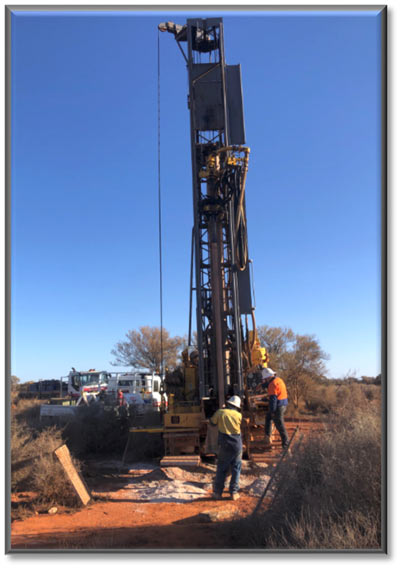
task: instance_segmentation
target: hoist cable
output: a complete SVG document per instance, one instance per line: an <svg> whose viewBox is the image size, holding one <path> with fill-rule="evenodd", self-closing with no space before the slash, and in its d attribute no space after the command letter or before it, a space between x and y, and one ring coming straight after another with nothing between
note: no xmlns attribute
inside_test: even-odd
<svg viewBox="0 0 400 568"><path fill-rule="evenodd" d="M160 371L161 377L163 377L164 372L163 333L163 292L162 269L162 220L161 197L161 143L160 141L161 137L160 130L161 132L160 121L160 109L161 105L160 100L160 30L158 33L157 58L157 64L158 82L157 86L158 114L157 120L158 136L158 212L159 248L159 271L160 293L160 358L161 356Z"/></svg>

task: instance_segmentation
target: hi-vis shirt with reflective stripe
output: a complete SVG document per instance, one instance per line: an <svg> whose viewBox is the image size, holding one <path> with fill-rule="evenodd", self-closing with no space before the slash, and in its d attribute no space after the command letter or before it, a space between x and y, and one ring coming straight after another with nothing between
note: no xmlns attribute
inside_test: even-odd
<svg viewBox="0 0 400 568"><path fill-rule="evenodd" d="M241 413L232 409L224 408L216 411L210 420L211 424L217 425L220 433L232 435L236 434L240 434L240 429L242 417Z"/></svg>

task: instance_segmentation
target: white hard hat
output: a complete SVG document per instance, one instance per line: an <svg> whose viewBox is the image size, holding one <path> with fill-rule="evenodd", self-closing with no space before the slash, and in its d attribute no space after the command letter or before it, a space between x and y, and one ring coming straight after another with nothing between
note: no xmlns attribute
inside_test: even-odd
<svg viewBox="0 0 400 568"><path fill-rule="evenodd" d="M262 377L263 379L267 379L272 377L276 375L276 372L274 371L270 368L266 368L262 370Z"/></svg>
<svg viewBox="0 0 400 568"><path fill-rule="evenodd" d="M232 405L238 408L242 407L241 406L241 401L239 396L235 395L230 398L229 398L227 402Z"/></svg>

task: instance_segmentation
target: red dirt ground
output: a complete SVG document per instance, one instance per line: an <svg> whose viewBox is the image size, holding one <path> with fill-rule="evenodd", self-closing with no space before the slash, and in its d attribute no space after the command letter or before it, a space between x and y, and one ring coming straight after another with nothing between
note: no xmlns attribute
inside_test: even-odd
<svg viewBox="0 0 400 568"><path fill-rule="evenodd" d="M125 474L91 479L90 486L95 500L87 506L77 511L69 511L59 507L56 514L38 513L27 519L13 521L11 529L11 550L36 549L78 550L93 549L128 549L132 550L171 549L199 550L233 548L234 544L230 538L231 526L229 520L246 517L251 514L258 502L260 496L250 495L245 489L241 491L241 497L237 502L230 501L228 493L224 494L224 499L220 501L211 500L211 490L199 498L184 502L147 502L137 498L132 492L127 490L129 478ZM320 428L320 424L315 424L304 422L299 427L306 434ZM211 521L204 513L220 513L220 519ZM287 424L289 433L296 423ZM14 501L18 500L18 496L13 496Z"/></svg>
<svg viewBox="0 0 400 568"><path fill-rule="evenodd" d="M227 493L226 500L216 501L209 499L200 499L187 503L140 503L132 501L117 501L118 492L114 501L95 503L73 514L59 513L55 515L43 514L21 521L15 521L12 525L12 550L21 549L83 549L88 548L111 549L213 549L229 547L229 522L203 522L199 514L205 511L225 511L241 517L249 515L256 505L258 498L246 496L235 502L230 501Z"/></svg>

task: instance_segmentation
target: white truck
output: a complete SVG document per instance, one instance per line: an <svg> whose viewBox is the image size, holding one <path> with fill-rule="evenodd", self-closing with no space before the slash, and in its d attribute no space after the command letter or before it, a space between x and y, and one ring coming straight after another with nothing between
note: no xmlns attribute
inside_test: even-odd
<svg viewBox="0 0 400 568"><path fill-rule="evenodd" d="M68 376L68 395L77 400L83 395L95 397L102 393L116 396L119 390L125 395L137 394L141 396L146 406L154 409L159 410L161 406L161 377L153 373L138 372L136 373L119 373L103 371L98 371L94 369L90 369L87 371L76 371L73 367ZM163 401L167 401L166 394Z"/></svg>
<svg viewBox="0 0 400 568"><path fill-rule="evenodd" d="M160 410L162 400L161 389L162 380L160 376L153 373L138 372L136 373L121 373L111 374L108 384L107 393L115 393L119 390L124 394L140 394L145 404L146 405L154 410ZM166 404L167 399L164 393L163 398ZM128 400L129 396L126 397Z"/></svg>
<svg viewBox="0 0 400 568"><path fill-rule="evenodd" d="M107 390L108 384L111 377L111 373L104 371L98 371L94 369L90 369L87 371L78 372L73 367L68 376L68 390L67 388L68 395L77 400L84 393L91 394L95 396Z"/></svg>

